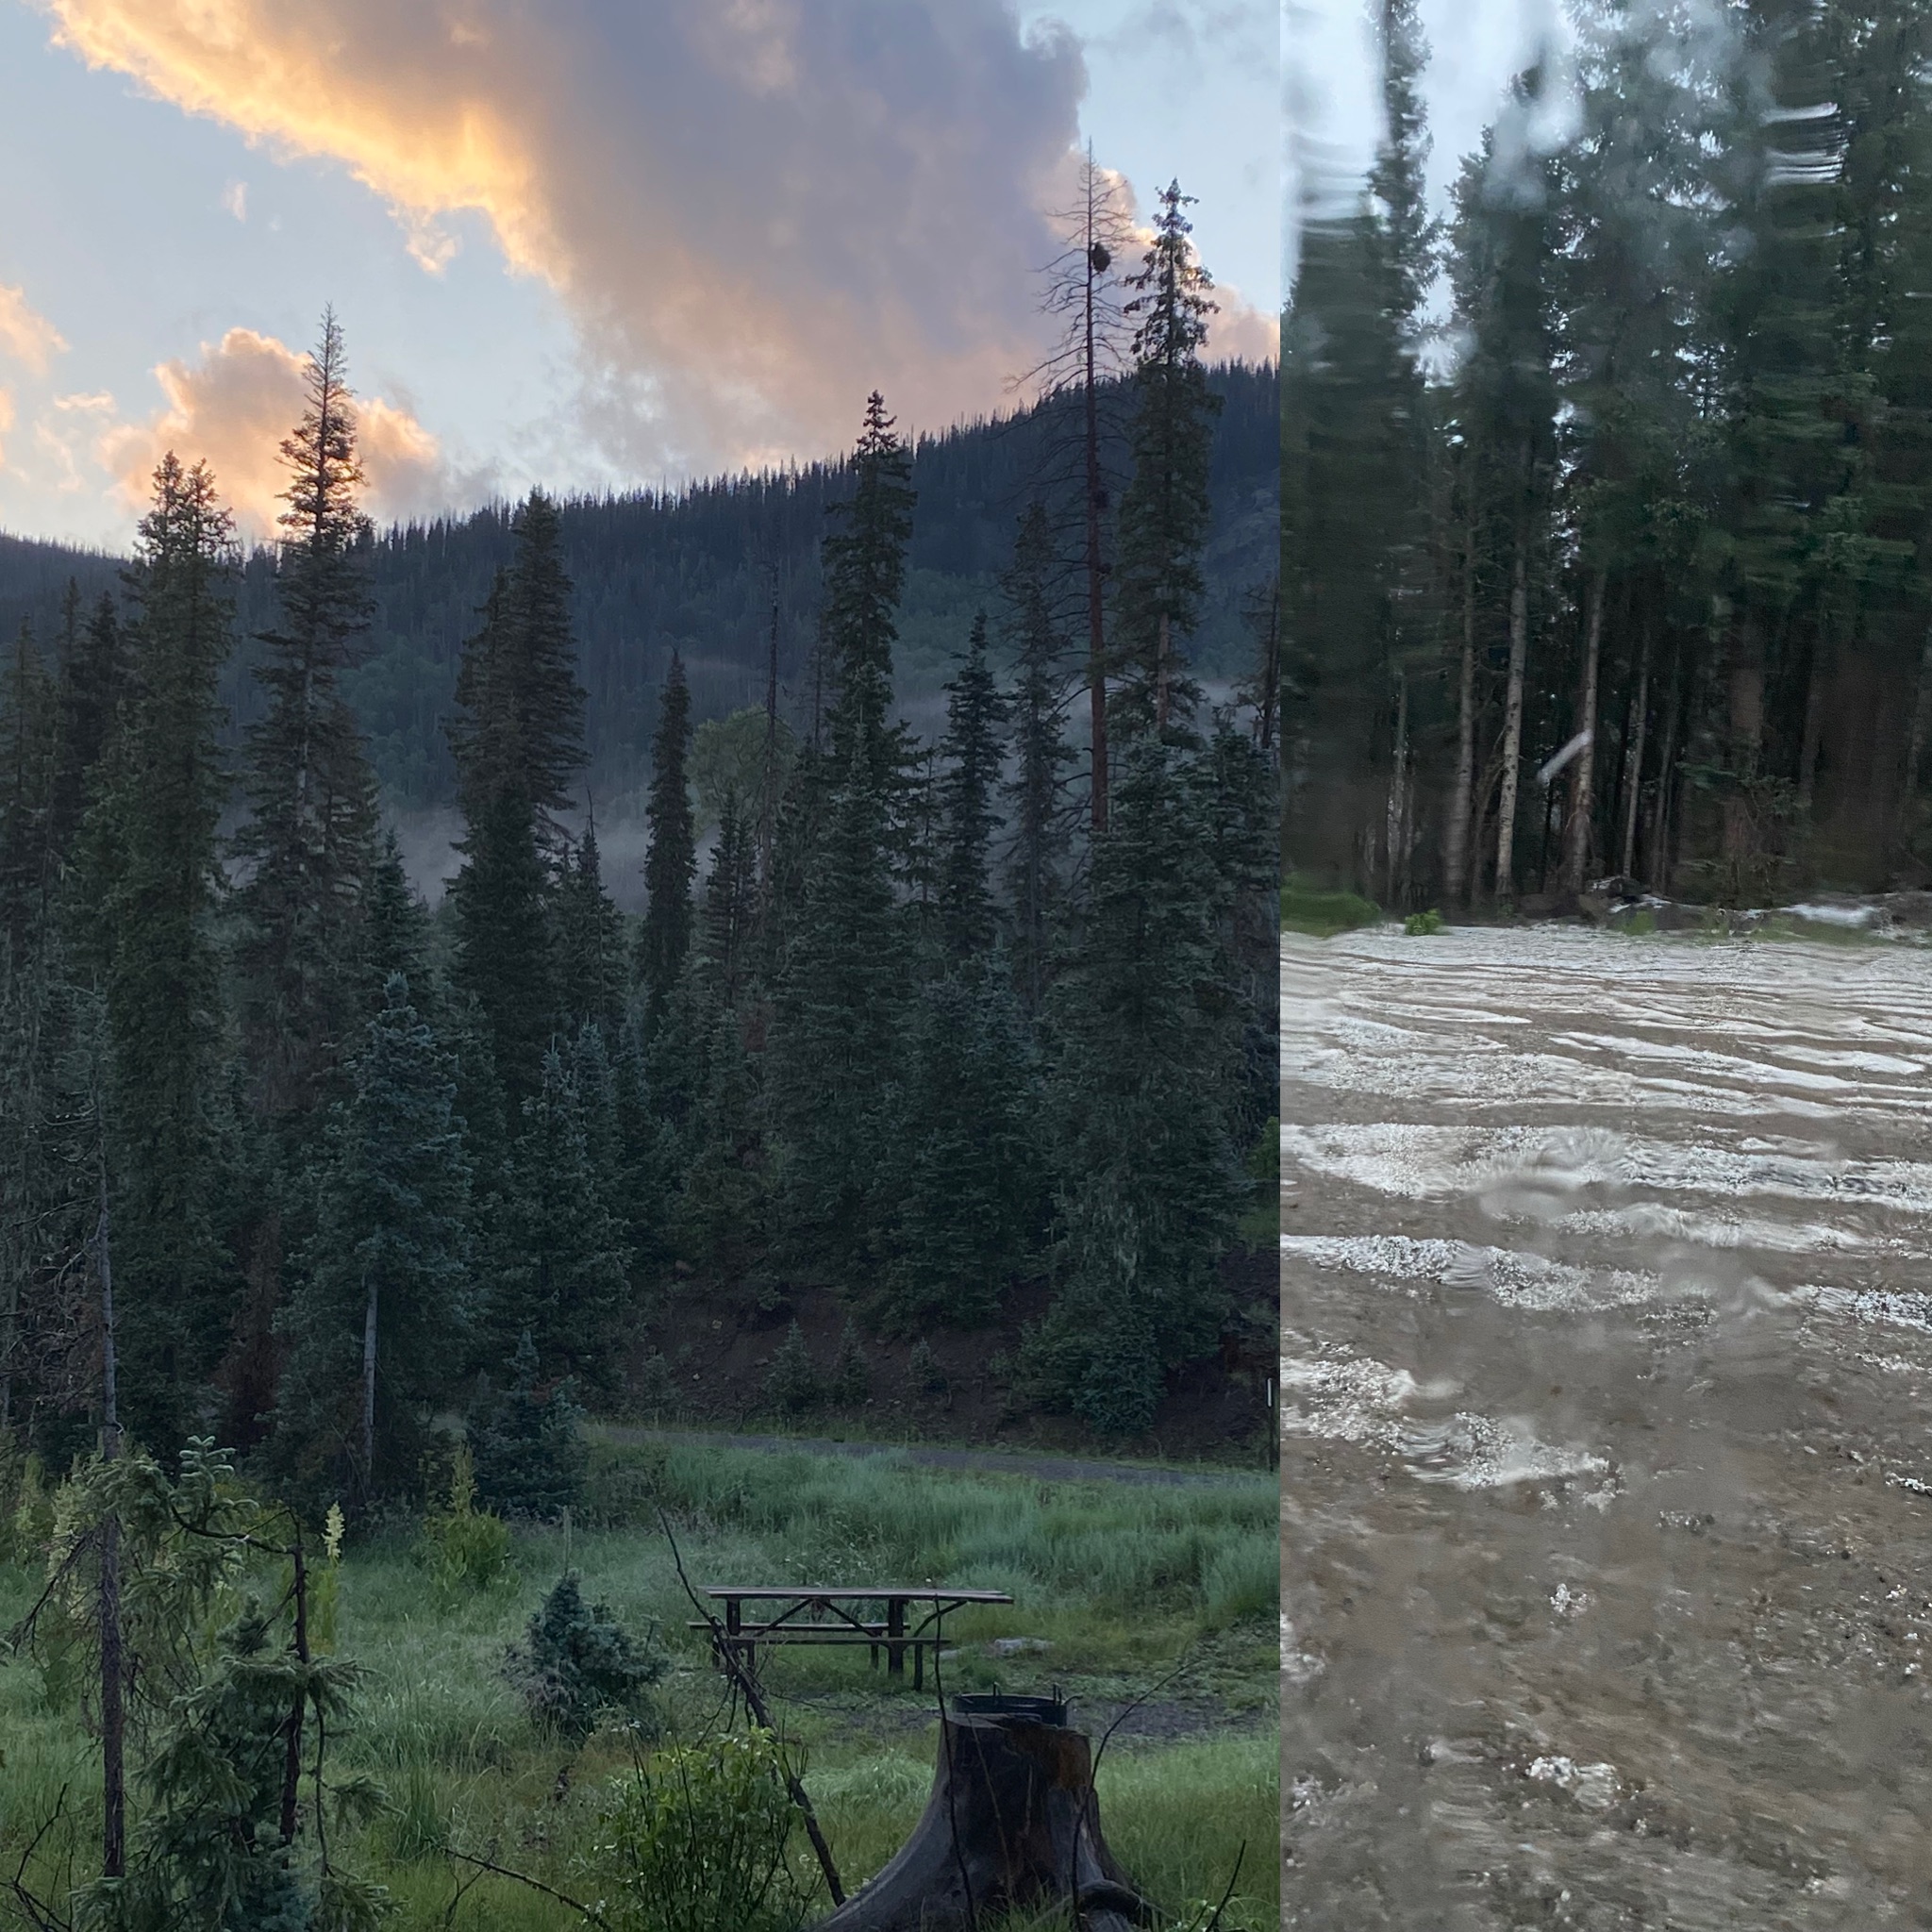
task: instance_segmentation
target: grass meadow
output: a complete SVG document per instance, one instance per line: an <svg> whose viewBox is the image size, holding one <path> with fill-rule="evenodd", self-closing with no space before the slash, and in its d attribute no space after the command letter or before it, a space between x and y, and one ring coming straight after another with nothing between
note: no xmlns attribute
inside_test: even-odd
<svg viewBox="0 0 1932 1932"><path fill-rule="evenodd" d="M1058 1481L916 1467L901 1457L600 1442L576 1521L515 1532L515 1576L487 1591L440 1594L413 1557L409 1524L350 1534L336 1580L335 1647L365 1671L354 1729L332 1743L331 1771L366 1770L387 1795L375 1821L331 1840L336 1859L390 1888L396 1927L540 1932L583 1923L568 1908L508 1880L467 1873L449 1849L477 1851L572 1893L597 1818L598 1787L629 1761L625 1740L601 1733L578 1748L535 1730L500 1670L505 1650L564 1568L634 1631L653 1630L675 1661L655 1698L669 1735L696 1736L726 1720L724 1687L695 1633L658 1513L668 1516L693 1583L940 1583L1010 1591L1016 1603L949 1619L944 1689L1032 1691L1057 1683L1073 1700L1075 1723L1096 1737L1128 1699L1148 1698L1106 1748L1097 1783L1108 1840L1141 1888L1182 1923L1200 1900L1218 1901L1241 1859L1223 1932L1258 1932L1278 1923L1276 1681L1277 1490L1263 1474L1191 1486ZM774 1717L801 1752L805 1779L849 1891L888 1860L924 1808L936 1748L934 1691L890 1679L858 1648L776 1651L762 1674ZM98 1757L83 1726L75 1688L25 1657L0 1667L0 1885L65 1790L65 1812L27 1868L42 1897L88 1875L98 1829ZM0 1628L11 1624L41 1587L38 1566L0 1563ZM997 1638L1038 1640L1018 1655L995 1655ZM798 1870L816 1873L798 1832Z"/></svg>

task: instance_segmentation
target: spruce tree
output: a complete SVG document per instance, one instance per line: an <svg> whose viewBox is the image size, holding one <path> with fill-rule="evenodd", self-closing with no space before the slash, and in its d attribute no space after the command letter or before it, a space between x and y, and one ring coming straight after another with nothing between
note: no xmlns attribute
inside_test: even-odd
<svg viewBox="0 0 1932 1932"><path fill-rule="evenodd" d="M689 784L689 762L691 740L689 691L680 656L675 650L659 697L658 726L652 741L652 776L646 807L649 841L645 870L647 902L638 940L637 977L645 998L647 1022L655 1027L685 965L692 931L691 888L696 874L695 840Z"/></svg>
<svg viewBox="0 0 1932 1932"><path fill-rule="evenodd" d="M1147 732L1124 746L1108 832L1094 846L1079 927L1048 1001L1055 1057L1050 1095L1060 1225L1054 1306L1028 1341L1027 1360L1042 1393L1102 1430L1131 1435L1150 1424L1168 1371L1213 1343L1223 1307L1215 1271L1249 1191L1229 1129L1228 1098L1240 1046L1215 925L1220 886L1214 874L1205 784L1185 753Z"/></svg>
<svg viewBox="0 0 1932 1932"><path fill-rule="evenodd" d="M78 621L77 588L70 583L62 638L58 693L58 732L50 804L49 840L58 862L68 859L82 823L125 681L126 664L118 611L112 596L104 591L84 625Z"/></svg>
<svg viewBox="0 0 1932 1932"><path fill-rule="evenodd" d="M1187 723L1199 697L1198 687L1184 673L1180 647L1198 622L1205 586L1200 560L1211 513L1208 485L1213 420L1221 403L1208 386L1201 355L1214 304L1208 296L1213 282L1196 257L1184 209L1193 202L1173 182L1160 192L1153 237L1126 308L1138 322L1134 338L1136 411L1131 436L1133 474L1120 510L1115 639L1128 678L1122 713L1131 724L1163 730Z"/></svg>
<svg viewBox="0 0 1932 1932"><path fill-rule="evenodd" d="M774 1006L769 1085L790 1222L801 1260L849 1281L877 1259L891 1209L884 1189L904 1046L908 945L895 884L904 850L899 810L907 761L903 729L891 719L892 650L912 508L906 457L879 395L873 395L855 458L856 489L838 531L826 539L824 631L835 681L816 825Z"/></svg>
<svg viewBox="0 0 1932 1932"><path fill-rule="evenodd" d="M1037 1255L1046 1208L1040 1066L1013 991L1003 974L948 974L923 988L914 1026L907 1109L898 1163L901 1201L889 1307L891 1322L909 1332L935 1323L970 1328L998 1319L1010 1283Z"/></svg>
<svg viewBox="0 0 1932 1932"><path fill-rule="evenodd" d="M625 1325L633 1307L625 1230L612 1210L608 1173L600 1173L591 1141L591 1115L600 1096L583 1094L562 1055L553 1048L542 1056L539 1090L525 1101L506 1182L506 1195L489 1256L489 1331L501 1350L510 1335L527 1329L544 1364L594 1387L608 1388L618 1377Z"/></svg>
<svg viewBox="0 0 1932 1932"><path fill-rule="evenodd" d="M412 1004L408 980L396 972L352 1062L353 1098L338 1110L328 1132L314 1241L302 1261L303 1280L279 1324L289 1350L278 1398L276 1456L315 1494L333 1482L369 1496L391 1488L413 1472L421 1427L433 1404L447 1397L465 1350L469 1251L469 1172L451 1062Z"/></svg>
<svg viewBox="0 0 1932 1932"><path fill-rule="evenodd" d="M1028 1015L1037 1015L1044 996L1053 932L1063 892L1070 831L1064 788L1074 755L1062 727L1066 694L1066 643L1058 624L1053 591L1054 549L1050 521L1043 505L1035 500L1021 518L1011 564L1002 583L1008 609L1008 634L1015 656L1015 684L1007 705L1011 726L1011 776L1005 787L1009 812L1005 873L1012 908L1014 978Z"/></svg>
<svg viewBox="0 0 1932 1932"><path fill-rule="evenodd" d="M623 917L604 887L594 824L591 823L558 871L553 904L558 1019L570 1032L591 1023L613 1034L619 1024L627 990Z"/></svg>
<svg viewBox="0 0 1932 1932"><path fill-rule="evenodd" d="M216 836L225 790L220 746L219 680L231 647L230 521L205 464L186 469L170 454L156 470L153 506L141 524L130 584L134 604L127 724L116 733L82 835L75 905L82 962L96 980L104 1005L108 1050L108 1113L124 1420L135 1438L156 1444L179 1440L202 1418L209 1378L229 1332L235 1287L217 1227L224 1017L216 918L224 891Z"/></svg>
<svg viewBox="0 0 1932 1932"><path fill-rule="evenodd" d="M281 622L259 639L267 652L255 672L267 695L267 713L249 734L244 787L251 811L233 846L246 876L234 900L243 934L238 954L243 1022L263 1109L272 1120L310 1109L352 1033L357 1005L357 933L376 846L375 790L357 719L340 685L372 614L365 558L371 525L356 500L362 479L341 331L328 310L306 371L307 408L280 452L291 476L278 522L284 537L276 578Z"/></svg>
<svg viewBox="0 0 1932 1932"><path fill-rule="evenodd" d="M0 687L0 936L16 958L25 955L43 915L50 873L49 804L54 755L53 689L29 625L24 619L7 658Z"/></svg>
<svg viewBox="0 0 1932 1932"><path fill-rule="evenodd" d="M363 1011L372 1015L384 1008L390 977L400 973L408 982L420 1010L430 983L428 968L430 923L428 911L409 884L394 829L386 830L372 869L361 928Z"/></svg>
<svg viewBox="0 0 1932 1932"><path fill-rule="evenodd" d="M1000 729L1008 711L987 661L987 628L984 611L975 615L966 654L956 677L948 685L947 728L939 747L944 769L939 794L942 827L936 896L941 942L950 958L961 961L982 958L991 948L996 934L996 914L990 874L991 851L998 818L996 800L1001 763Z"/></svg>

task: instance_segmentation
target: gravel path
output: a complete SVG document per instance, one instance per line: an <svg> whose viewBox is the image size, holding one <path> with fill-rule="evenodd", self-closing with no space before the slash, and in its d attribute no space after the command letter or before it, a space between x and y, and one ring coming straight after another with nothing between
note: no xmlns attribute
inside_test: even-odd
<svg viewBox="0 0 1932 1932"><path fill-rule="evenodd" d="M1515 1932L1515 1927L1766 1932L1932 1925L1932 1708L1920 1653L1932 1647L1932 958L1916 950L1649 940L1548 927L1407 938L1387 931L1283 945L1283 1398L1285 1924L1357 1932Z"/></svg>

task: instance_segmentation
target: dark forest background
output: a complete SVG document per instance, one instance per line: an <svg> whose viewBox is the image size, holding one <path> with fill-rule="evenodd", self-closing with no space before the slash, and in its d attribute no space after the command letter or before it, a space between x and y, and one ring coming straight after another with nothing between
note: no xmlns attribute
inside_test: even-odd
<svg viewBox="0 0 1932 1932"><path fill-rule="evenodd" d="M1317 184L1285 341L1286 860L1313 884L1413 910L1574 897L1609 875L1676 897L1750 904L1824 887L1870 891L1932 878L1927 788L1932 679L1932 10L1915 1L1745 0L1721 9L1606 0L1580 8L1574 76L1532 65L1457 180L1446 221L1432 219L1423 182L1429 141L1418 87L1427 60L1411 0L1381 0L1386 133L1366 185Z"/></svg>

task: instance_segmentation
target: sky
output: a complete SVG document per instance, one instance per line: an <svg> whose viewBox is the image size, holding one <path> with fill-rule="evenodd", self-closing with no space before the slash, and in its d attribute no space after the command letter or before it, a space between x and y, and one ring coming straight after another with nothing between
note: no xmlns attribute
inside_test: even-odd
<svg viewBox="0 0 1932 1932"><path fill-rule="evenodd" d="M153 464L166 448L210 460L245 540L268 535L281 481L274 452L298 412L302 360L330 303L346 331L372 512L388 522L524 492L657 487L724 470L810 459L849 445L874 386L913 430L1002 408L1043 346L1037 293L1082 143L1121 176L1140 213L1171 176L1195 197L1196 242L1223 296L1209 353L1272 356L1281 288L1281 25L1273 0L0 0L0 530L121 549L128 541Z"/></svg>
<svg viewBox="0 0 1932 1932"><path fill-rule="evenodd" d="M1285 253L1293 258L1293 211L1301 203L1303 183L1321 176L1355 192L1381 130L1374 45L1363 0L1283 0L1283 61L1288 176L1284 196ZM1539 44L1566 45L1566 23L1556 0L1420 0L1419 15L1431 58L1423 87L1433 142L1429 172L1432 197L1441 210L1464 156L1475 150L1504 99L1511 77L1527 65Z"/></svg>

